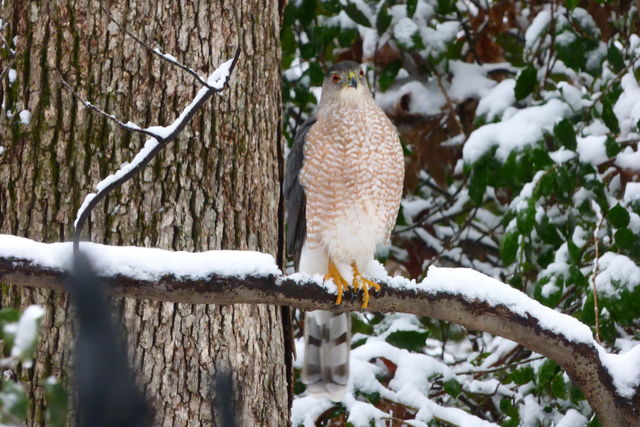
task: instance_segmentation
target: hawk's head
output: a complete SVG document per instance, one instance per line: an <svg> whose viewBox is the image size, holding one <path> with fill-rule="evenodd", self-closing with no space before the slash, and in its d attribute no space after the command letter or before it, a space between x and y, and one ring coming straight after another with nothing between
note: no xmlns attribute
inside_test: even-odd
<svg viewBox="0 0 640 427"><path fill-rule="evenodd" d="M366 96L370 96L370 94L364 71L359 63L352 61L344 61L335 64L328 69L323 82L322 91L322 98L325 102L328 101L356 102Z"/></svg>

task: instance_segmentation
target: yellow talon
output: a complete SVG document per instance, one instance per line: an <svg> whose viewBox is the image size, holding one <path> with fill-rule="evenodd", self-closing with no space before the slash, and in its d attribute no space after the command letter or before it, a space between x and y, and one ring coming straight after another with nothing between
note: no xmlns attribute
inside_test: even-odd
<svg viewBox="0 0 640 427"><path fill-rule="evenodd" d="M367 308L370 296L369 292L369 288L373 288L377 293L381 289L380 285L362 276L357 267L355 262L350 265L353 269L353 282L352 282L354 290L362 289L363 295L363 301L362 308ZM333 261L329 259L328 272L324 277L324 280L333 280L337 288L337 296L336 303L337 305L341 304L344 291L349 289L349 284L342 276Z"/></svg>
<svg viewBox="0 0 640 427"><path fill-rule="evenodd" d="M337 268L333 262L333 261L329 260L329 265L328 267L329 273L324 276L325 280L333 279L334 282L337 288L337 296L336 303L337 305L341 304L343 293L343 291L348 289L349 284L342 276Z"/></svg>
<svg viewBox="0 0 640 427"><path fill-rule="evenodd" d="M381 289L380 285L370 280L363 277L359 271L355 262L351 265L354 271L353 280L353 286L356 290L362 287L363 295L363 301L362 308L367 308L369 300L369 288L373 287L377 293Z"/></svg>

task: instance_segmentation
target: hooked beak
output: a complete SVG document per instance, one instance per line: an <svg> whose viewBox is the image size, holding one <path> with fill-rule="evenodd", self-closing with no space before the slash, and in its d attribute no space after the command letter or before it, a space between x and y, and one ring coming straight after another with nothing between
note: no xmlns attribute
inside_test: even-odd
<svg viewBox="0 0 640 427"><path fill-rule="evenodd" d="M354 88L357 89L358 84L358 80L356 75L354 72L350 72L348 76L349 78L349 86Z"/></svg>

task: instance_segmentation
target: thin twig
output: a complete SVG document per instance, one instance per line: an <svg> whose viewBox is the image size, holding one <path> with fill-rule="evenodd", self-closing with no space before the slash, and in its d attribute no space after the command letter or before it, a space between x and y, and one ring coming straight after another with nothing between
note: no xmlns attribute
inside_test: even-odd
<svg viewBox="0 0 640 427"><path fill-rule="evenodd" d="M92 211L98 203L102 200L114 189L119 187L134 176L137 172L143 169L157 154L161 150L170 142L176 139L179 134L207 100L215 93L218 93L226 87L239 58L241 50L238 48L233 58L224 82L219 88L207 86L207 92L198 99L187 112L183 112L184 116L177 120L170 133L162 138L149 152L144 158L128 171L107 184L96 193L93 198L88 201L85 207L80 213L76 221L74 234L73 245L74 253L79 252L79 245L80 235L84 224Z"/></svg>
<svg viewBox="0 0 640 427"><path fill-rule="evenodd" d="M596 330L596 339L600 344L601 340L600 338L599 315L599 308L596 283L596 278L599 272L599 240L598 235L604 219L604 217L599 207L595 210L598 217L598 221L594 230L593 236L595 249L595 255L593 268L591 278L594 301L595 328ZM592 205L594 207L598 205L593 202Z"/></svg>
<svg viewBox="0 0 640 427"><path fill-rule="evenodd" d="M11 69L11 67L15 61L15 57L13 57L7 65L0 73L0 79L1 81L5 74L6 73Z"/></svg>
<svg viewBox="0 0 640 427"><path fill-rule="evenodd" d="M196 79L203 86L211 89L215 89L208 84L207 80L202 78L195 70L179 62L172 56L164 54L158 49L153 48L143 41L137 36L129 31L126 27L116 20L101 2L100 7L102 10L109 18L113 22L127 35L151 53L185 71Z"/></svg>
<svg viewBox="0 0 640 427"><path fill-rule="evenodd" d="M144 128L142 128L132 123L125 123L115 116L104 111L90 102L83 99L67 82L62 75L62 73L58 70L60 75L60 79L64 86L72 93L75 98L85 106L113 122L121 128L129 131L141 133L156 139L160 142L165 138Z"/></svg>
<svg viewBox="0 0 640 427"><path fill-rule="evenodd" d="M470 370L454 373L457 375L467 375L486 374L501 371L507 369L537 360L543 359L545 356L537 356L526 359L516 362L514 362L494 368L481 370Z"/></svg>

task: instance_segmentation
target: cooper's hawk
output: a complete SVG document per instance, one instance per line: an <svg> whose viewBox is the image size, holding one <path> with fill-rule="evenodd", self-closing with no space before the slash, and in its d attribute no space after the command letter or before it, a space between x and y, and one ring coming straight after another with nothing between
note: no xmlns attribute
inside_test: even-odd
<svg viewBox="0 0 640 427"><path fill-rule="evenodd" d="M293 254L296 271L312 274L324 274L326 279L332 279L338 288L337 304L341 303L343 292L350 284L363 292L363 309L368 305L369 288L380 289L377 284L363 277L360 272L373 257L378 244L388 241L398 212L404 175L404 161L401 145L395 128L373 99L360 65L350 60L333 65L325 75L316 118L307 120L299 129L287 160L284 188L288 221L288 251ZM348 313L335 314L327 311L313 311L305 314L305 349L302 377L310 392L339 400L346 389L349 374L350 318Z"/></svg>

